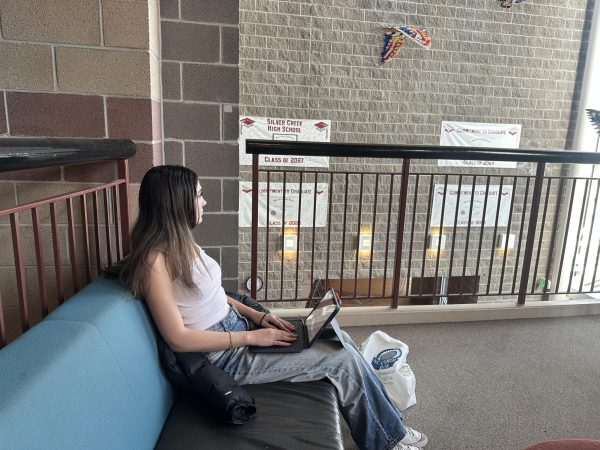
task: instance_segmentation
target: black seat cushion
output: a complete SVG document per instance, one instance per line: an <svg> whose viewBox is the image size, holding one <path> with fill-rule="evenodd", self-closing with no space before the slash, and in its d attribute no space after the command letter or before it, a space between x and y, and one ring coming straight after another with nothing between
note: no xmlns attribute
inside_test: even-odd
<svg viewBox="0 0 600 450"><path fill-rule="evenodd" d="M325 381L306 383L279 382L259 385L245 385L244 387L256 400L257 415L244 425L236 425L228 424L211 414L210 410L204 410L191 398L178 398L167 419L156 447L160 450L196 449L234 449L238 450L261 449L280 450L301 449L320 449L343 450L343 442L340 426L336 394L332 385Z"/></svg>

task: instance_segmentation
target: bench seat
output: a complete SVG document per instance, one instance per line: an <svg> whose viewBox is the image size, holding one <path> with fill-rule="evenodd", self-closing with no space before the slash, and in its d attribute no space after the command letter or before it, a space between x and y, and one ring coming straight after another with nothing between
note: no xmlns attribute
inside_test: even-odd
<svg viewBox="0 0 600 450"><path fill-rule="evenodd" d="M257 416L245 425L226 425L213 419L209 411L202 411L198 403L192 406L188 399L177 399L160 366L153 323L145 306L114 280L98 279L79 292L40 323L0 351L0 447L14 450L38 448L51 449L125 449L130 450L160 448L223 448L262 449L266 448L343 449L336 399L332 386L325 382L301 383L277 383L247 387L256 400Z"/></svg>

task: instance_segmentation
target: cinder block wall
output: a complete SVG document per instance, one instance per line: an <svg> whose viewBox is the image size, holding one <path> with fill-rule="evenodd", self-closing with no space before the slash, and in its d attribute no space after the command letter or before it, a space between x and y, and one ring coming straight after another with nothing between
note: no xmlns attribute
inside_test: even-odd
<svg viewBox="0 0 600 450"><path fill-rule="evenodd" d="M132 200L135 205L138 184L147 169L162 162L162 140L158 1L68 0L62 1L0 0L0 136L23 137L106 138L131 138L137 143L137 154L130 161ZM106 163L0 174L0 209L79 189L116 177L116 164ZM0 242L8 244L0 246L0 285L2 289L4 312L9 339L18 332L19 324L13 260L8 220L0 222ZM23 244L27 251L25 260L28 291L33 324L40 318L30 217L22 217ZM45 246L46 264L52 265L51 239L49 214L42 213L42 236ZM55 305L53 271L46 272L51 310ZM66 237L66 216L58 211L61 234ZM68 277L67 247L63 241L63 272ZM81 216L76 212L77 233L81 232ZM65 294L69 296L70 282L65 279Z"/></svg>
<svg viewBox="0 0 600 450"><path fill-rule="evenodd" d="M470 2L463 0L433 1L377 0L321 1L240 0L241 93L240 102L242 114L305 118L327 118L333 120L332 141L347 142L438 144L441 120L453 120L519 123L523 125L522 148L565 148L570 145L569 134L573 116L577 110L578 68L584 61L594 0L577 0L570 2L532 1L505 10L497 0ZM432 37L431 50L425 50L410 42L406 43L395 59L382 66L379 60L383 41L383 25L408 24L426 28Z"/></svg>
<svg viewBox="0 0 600 450"><path fill-rule="evenodd" d="M238 109L239 96L238 53L238 0L162 0L160 9L162 46L162 72L165 155L165 163L185 165L199 174L207 204L202 224L194 230L197 241L211 257L221 264L225 289L237 290L238 232Z"/></svg>
<svg viewBox="0 0 600 450"><path fill-rule="evenodd" d="M470 2L463 0L418 2L402 0L377 1L373 0L323 1L240 0L240 112L245 115L332 120L332 142L347 142L421 144L438 144L442 120L522 124L521 148L560 149L571 148L594 0L579 0L558 4L548 1L531 1L505 10L497 0ZM427 28L432 38L431 50L424 50L408 40L394 60L382 66L380 61L383 39L383 25L406 24ZM398 170L399 166L389 162L346 160L332 164L333 170L377 171ZM240 237L240 282L249 274L250 231L242 228ZM417 214L416 228L421 243L428 232L424 214ZM344 194L342 185L332 187L334 210L339 212ZM351 212L358 209L358 181L349 186ZM524 188L521 184L515 200L516 220L521 220ZM485 228L483 254L492 255L494 245L488 228ZM412 167L444 174L445 169L417 162ZM270 269L277 278L281 267L276 256L271 254ZM520 165L517 174L533 174L529 165ZM541 267L545 267L544 256L552 244L543 242ZM549 207L549 217L555 213L556 196L554 192ZM426 195L415 207L421 212L427 209ZM498 288L499 278L495 272L490 291ZM464 236L457 236L457 246L465 248ZM241 169L241 180L250 179L249 171ZM351 264L344 269L347 276L355 275ZM308 273L304 265L300 271L300 280L305 279ZM508 257L507 270L514 269L515 261ZM355 251L353 242L346 247L346 255ZM341 213L331 221L339 228ZM481 263L485 268L491 258L484 256ZM381 264L375 272L378 277L383 272ZM431 276L431 259L425 274ZM487 277L479 288L487 289ZM372 186L365 189L365 194L372 194ZM509 171L496 171L500 175L508 175ZM332 267L339 267L339 261L332 261ZM276 242L279 236L273 236L269 242ZM355 237L357 229L348 232Z"/></svg>

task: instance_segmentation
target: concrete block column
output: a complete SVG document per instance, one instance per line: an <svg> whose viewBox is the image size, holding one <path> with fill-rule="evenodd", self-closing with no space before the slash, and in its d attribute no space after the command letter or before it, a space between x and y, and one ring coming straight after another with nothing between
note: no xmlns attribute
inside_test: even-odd
<svg viewBox="0 0 600 450"><path fill-rule="evenodd" d="M239 173L237 140L238 136L239 73L238 66L238 0L212 0L200 2L189 0L161 0L162 75L165 152L165 163L184 165L195 171L200 177L207 202L203 223L194 230L197 241L222 266L224 287L234 291L239 289L237 272L238 250L238 194L237 190Z"/></svg>

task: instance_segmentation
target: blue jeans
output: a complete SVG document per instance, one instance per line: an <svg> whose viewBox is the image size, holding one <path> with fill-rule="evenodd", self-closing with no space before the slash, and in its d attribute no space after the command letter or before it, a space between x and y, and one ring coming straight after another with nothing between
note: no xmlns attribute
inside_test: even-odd
<svg viewBox="0 0 600 450"><path fill-rule="evenodd" d="M326 379L330 381L336 390L342 414L357 445L363 450L387 450L393 448L405 435L402 414L392 403L375 373L359 352L348 334L342 331L339 337L342 342L331 340L319 340L310 348L298 353L274 354L264 353L253 353L246 347L240 347L230 350L206 353L209 360L229 374L240 384L258 384L278 381L305 382ZM213 331L246 331L251 329L247 320L232 306L230 313L225 319L209 329Z"/></svg>

